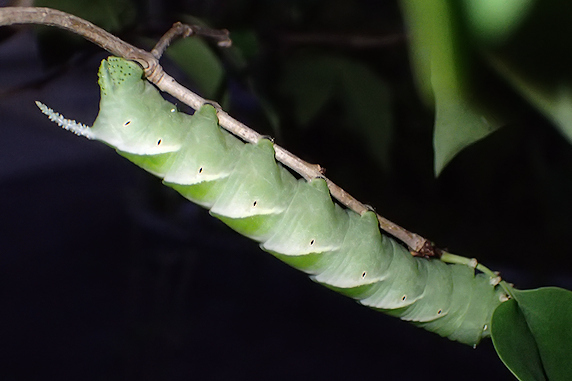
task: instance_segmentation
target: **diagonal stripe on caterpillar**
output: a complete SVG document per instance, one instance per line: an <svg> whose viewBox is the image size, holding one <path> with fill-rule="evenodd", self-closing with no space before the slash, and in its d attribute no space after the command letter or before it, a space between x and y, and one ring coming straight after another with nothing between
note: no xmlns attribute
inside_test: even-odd
<svg viewBox="0 0 572 381"><path fill-rule="evenodd" d="M362 304L400 318L459 342L475 345L490 334L490 322L493 311L504 298L503 290L489 282L489 277L467 266L414 257L396 241L380 233L376 216L372 211L361 215L341 207L332 201L325 181L317 178L309 182L297 178L275 161L273 143L265 138L257 144L244 143L219 127L215 108L206 104L192 116L178 112L174 106L163 99L157 89L143 78L143 72L137 64L115 57L102 61L98 75L101 92L100 111L92 127L68 120L39 102L40 109L59 125L77 134L101 141L113 147L124 157L157 176L188 199L210 210L211 214L238 232L260 243L261 248L292 266L309 274L313 280L357 300Z"/></svg>

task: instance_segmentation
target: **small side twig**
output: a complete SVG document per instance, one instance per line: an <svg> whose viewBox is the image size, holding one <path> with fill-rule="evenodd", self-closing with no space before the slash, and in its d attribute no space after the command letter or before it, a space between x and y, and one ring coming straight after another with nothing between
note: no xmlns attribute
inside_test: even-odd
<svg viewBox="0 0 572 381"><path fill-rule="evenodd" d="M167 33L164 34L159 41L151 51L151 53L156 59L160 59L167 47L177 38L185 38L194 35L201 35L217 42L217 45L221 47L231 47L231 42L228 30L217 30L199 26L197 25L188 25L180 22L176 22Z"/></svg>
<svg viewBox="0 0 572 381"><path fill-rule="evenodd" d="M178 23L162 38L151 53L135 47L127 43L87 21L67 13L48 8L24 7L5 7L0 9L0 26L19 24L39 24L58 27L80 35L113 54L139 63L142 67L148 80L155 84L161 90L168 93L196 110L206 103L205 99L192 92L176 82L174 78L165 73L159 64L158 59L172 40L178 37L196 33L214 38L219 41L219 45L229 44L228 31L216 32L206 28L188 27ZM315 178L324 178L329 188L331 195L343 205L361 215L370 209L368 208L330 180L324 177L322 168L316 164L311 164L301 159L275 144L276 159L309 181ZM377 215L380 228L397 238L407 245L415 255L440 257L439 253L428 240L397 225L381 216ZM218 110L219 125L248 143L256 143L263 137L245 125L232 117L222 110Z"/></svg>

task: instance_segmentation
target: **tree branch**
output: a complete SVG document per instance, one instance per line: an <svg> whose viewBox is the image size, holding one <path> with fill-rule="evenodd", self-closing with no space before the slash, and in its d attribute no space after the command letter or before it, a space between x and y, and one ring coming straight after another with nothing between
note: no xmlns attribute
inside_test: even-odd
<svg viewBox="0 0 572 381"><path fill-rule="evenodd" d="M183 24L177 23L164 37L151 53L133 46L127 43L89 22L75 16L56 10L48 8L24 7L5 7L0 9L0 26L19 24L39 24L58 27L80 35L98 45L112 54L140 63L145 72L145 76L161 90L173 96L196 110L206 103L205 99L190 91L178 83L164 71L157 60L173 38L192 34ZM275 145L276 160L293 170L307 180L318 178L324 178L332 196L345 206L361 215L370 209L349 194L324 176L322 168L316 164L311 164L301 159L279 146ZM397 225L377 214L380 228L402 241L412 250L413 254L428 257L434 256L439 257L440 253L428 240ZM262 138L260 134L230 116L225 111L218 109L218 115L220 126L249 143L256 143ZM224 42L224 38L215 33L214 38Z"/></svg>
<svg viewBox="0 0 572 381"><path fill-rule="evenodd" d="M87 21L80 18L64 12L49 8L29 7L5 7L0 9L0 26L20 24L38 24L56 27L67 30L80 35L111 53L124 58L138 62L145 69L159 64L150 53L126 43L120 39L104 30Z"/></svg>

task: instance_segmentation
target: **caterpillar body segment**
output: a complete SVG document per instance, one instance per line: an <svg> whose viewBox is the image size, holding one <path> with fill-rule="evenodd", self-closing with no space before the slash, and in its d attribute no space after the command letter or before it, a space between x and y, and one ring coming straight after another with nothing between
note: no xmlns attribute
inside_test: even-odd
<svg viewBox="0 0 572 381"><path fill-rule="evenodd" d="M159 177L189 200L209 209L210 213L238 232L258 242L261 248L292 266L309 274L313 280L355 299L362 304L400 318L454 340L473 346L489 334L491 316L504 294L499 287L489 283L489 278L464 265L449 265L439 260L414 257L396 241L380 233L376 216L372 211L359 215L334 203L323 179L304 180L295 178L291 173L275 161L273 143L265 138L257 144L244 143L219 127L215 108L206 104L192 116L178 112L174 106L163 99L155 87L142 78L143 72L137 64L112 56L102 62L99 72L101 92L100 112L94 124L84 135L108 144L132 162ZM40 109L52 119L58 114L42 105Z"/></svg>

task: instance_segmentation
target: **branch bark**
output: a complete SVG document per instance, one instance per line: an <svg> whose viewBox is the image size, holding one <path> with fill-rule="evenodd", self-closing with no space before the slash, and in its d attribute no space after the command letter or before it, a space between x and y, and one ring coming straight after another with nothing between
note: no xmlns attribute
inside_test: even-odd
<svg viewBox="0 0 572 381"><path fill-rule="evenodd" d="M206 103L206 100L177 83L174 78L165 73L158 60L162 52L172 37L189 35L193 33L180 33L181 24L173 25L179 31L169 31L166 38L162 39L161 44L151 53L133 46L89 22L67 13L48 8L24 7L5 7L0 9L0 26L20 24L38 24L58 27L80 35L96 44L114 55L137 62L141 65L148 80L155 84L159 89L173 96L196 110ZM370 209L350 195L340 187L324 176L322 168L316 164L311 164L301 159L275 144L276 160L293 170L307 180L318 178L324 178L329 188L331 195L343 205L361 215ZM408 246L414 255L429 257L440 257L440 251L434 247L432 243L424 238L403 228L377 214L380 228L400 240ZM220 126L249 143L256 143L262 138L260 134L233 118L224 111L219 108L218 115Z"/></svg>

